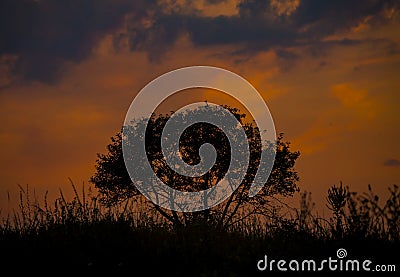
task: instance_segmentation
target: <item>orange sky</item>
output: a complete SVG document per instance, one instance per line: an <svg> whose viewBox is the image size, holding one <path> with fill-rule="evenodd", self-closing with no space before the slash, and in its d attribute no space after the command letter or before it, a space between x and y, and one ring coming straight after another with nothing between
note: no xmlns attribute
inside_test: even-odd
<svg viewBox="0 0 400 277"><path fill-rule="evenodd" d="M71 192L68 176L78 185L86 183L93 172L97 152L104 152L110 137L120 129L130 103L141 88L162 73L185 66L198 65L218 66L239 74L251 82L262 95L269 107L275 121L277 132L283 132L286 139L292 142L293 149L302 152L296 167L299 172L301 189L311 191L316 202L322 203L328 187L342 181L356 191L365 191L370 183L377 192L383 194L389 184L400 184L400 128L400 84L398 76L400 69L400 23L399 9L388 5L373 14L357 15L357 20L327 34L319 34L317 41L300 42L267 46L268 39L249 43L250 38L224 41L192 34L191 26L177 32L172 42L167 36L165 43L153 29L157 21L150 8L145 17L126 13L119 24L98 32L90 42L89 52L83 57L74 59L63 56L60 73L49 81L41 77L28 77L26 71L13 70L14 64L37 53L32 50L12 51L0 45L0 111L1 115L0 134L0 209L7 210L7 191L17 196L18 185L28 184L42 194L46 189L54 196L61 187L67 194ZM182 0L173 5L171 1L156 1L164 16L169 14L182 16L194 14L202 20L221 18L243 18L246 11L235 0L222 1L202 1L195 5ZM277 1L269 1L265 24L274 24L273 20L294 16L302 7L302 1ZM222 103L229 103L230 99L223 95L194 92L179 95L173 102L177 105L206 99ZM129 45L129 37L121 36L129 30L128 22L133 17L149 36L135 48ZM306 24L295 32L302 34L319 22ZM254 20L254 29L258 28L259 21ZM117 34L121 39L115 47Z"/></svg>

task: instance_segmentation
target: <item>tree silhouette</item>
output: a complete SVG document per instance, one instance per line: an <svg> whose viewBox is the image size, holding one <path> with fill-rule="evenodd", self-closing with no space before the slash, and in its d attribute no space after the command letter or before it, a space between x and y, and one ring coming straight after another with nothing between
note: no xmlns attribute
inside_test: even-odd
<svg viewBox="0 0 400 277"><path fill-rule="evenodd" d="M226 229L239 221L250 218L252 216L269 214L271 208L270 199L276 195L289 196L298 191L297 182L299 178L294 168L295 162L299 156L299 152L290 150L290 142L284 142L282 133L277 137L276 148L270 143L264 150L259 130L254 122L244 123L245 115L234 107L223 106L232 113L241 124L247 137L250 154L249 161L246 174L240 185L228 199L213 208L202 211L189 213L183 213L167 210L151 202L152 207L175 226L181 226L198 223L209 224L222 229ZM126 131L134 137L140 128L145 128L145 141L147 158L155 174L167 185L175 189L183 191L199 191L213 187L223 178L228 169L232 152L227 136L218 128L208 123L200 122L194 124L185 130L179 140L179 148L182 159L189 165L195 165L200 162L199 149L205 142L213 145L217 152L216 162L208 172L198 177L191 177L180 175L168 166L161 147L161 135L166 123L172 115L154 115L149 119L140 119ZM142 195L132 182L125 166L122 150L122 131L111 138L111 142L107 147L108 153L99 155L96 164L96 172L90 180L103 196L103 201L108 205L131 198L139 197ZM248 192L257 171L260 161L261 151L275 151L275 162L269 177L261 191L253 197L249 197ZM180 119L186 121L185 116L189 117L195 115L197 111L191 111ZM154 182L150 179L143 179L142 182ZM139 161L144 163L148 161Z"/></svg>

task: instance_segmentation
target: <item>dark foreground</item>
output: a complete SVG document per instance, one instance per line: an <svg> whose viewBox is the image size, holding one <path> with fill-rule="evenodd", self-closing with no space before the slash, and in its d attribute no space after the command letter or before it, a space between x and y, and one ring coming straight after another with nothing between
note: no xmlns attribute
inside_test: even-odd
<svg viewBox="0 0 400 277"><path fill-rule="evenodd" d="M0 260L2 271L12 272L18 275L26 271L38 275L54 275L67 273L96 275L100 273L115 276L251 276L273 276L277 275L310 276L306 263L305 271L295 272L288 268L289 261L295 259L300 263L304 260L314 259L319 269L322 259L335 259L341 261L337 257L337 250L343 248L348 252L342 261L358 259L362 268L362 261L367 259L373 262L368 266L374 271L376 265L395 265L397 273L400 269L399 256L399 242L368 238L323 239L314 237L306 233L281 229L272 234L258 236L236 232L220 232L210 227L189 227L176 231L161 227L131 227L125 222L100 222L88 224L60 224L34 234L2 233L0 241L1 256ZM267 261L285 259L287 272L279 271L275 262L271 273L269 266L263 272L257 269L258 261L265 258L267 254ZM342 274L354 276L356 272L342 270L330 271L326 263L323 271L313 275L338 276ZM382 276L397 274L392 272L366 272L361 268L357 275L369 275ZM265 266L263 261L260 266Z"/></svg>

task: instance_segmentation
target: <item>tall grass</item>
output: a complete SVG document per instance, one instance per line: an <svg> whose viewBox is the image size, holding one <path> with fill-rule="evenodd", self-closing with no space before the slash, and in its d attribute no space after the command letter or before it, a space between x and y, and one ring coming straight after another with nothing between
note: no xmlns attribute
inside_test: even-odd
<svg viewBox="0 0 400 277"><path fill-rule="evenodd" d="M81 193L78 192L75 185L71 182L71 186L74 193L72 200L67 200L61 189L58 196L50 206L48 202L48 193L46 192L42 201L37 198L35 193L32 198L28 184L25 188L19 186L19 210L13 210L13 213L1 218L0 229L1 234L7 234L14 233L22 236L28 234L36 234L59 226L78 225L88 225L100 223L104 223L111 224L123 222L131 228L151 228L155 226L164 226L165 223L160 216L145 210L146 203L143 198L128 199L112 206L103 205L99 200L99 195L94 193L90 187L86 191L83 185Z"/></svg>
<svg viewBox="0 0 400 277"><path fill-rule="evenodd" d="M231 232L239 232L243 234L261 236L289 229L293 232L306 233L310 236L327 239L350 237L371 237L389 240L400 240L400 189L396 184L389 188L389 198L381 203L378 196L373 193L371 186L368 186L368 191L360 194L351 191L340 182L340 186L332 186L328 191L327 206L332 212L332 218L319 218L314 210L315 205L311 198L311 194L306 192L301 193L300 202L300 208L296 209L278 201L268 216L256 216L237 221L227 230ZM149 206L147 200L142 197L132 198L116 204L112 206L104 205L99 200L100 196L89 187L86 191L84 185L80 194L71 180L71 186L74 193L72 200L67 200L61 190L58 197L49 205L47 191L42 201L38 200L36 193L32 195L28 185L24 188L19 185L19 210L1 218L0 227L0 234L14 233L19 234L37 233L59 225L78 224L88 225L103 222L110 223L123 222L132 228L157 228L173 229L164 218Z"/></svg>
<svg viewBox="0 0 400 277"><path fill-rule="evenodd" d="M78 192L75 185L71 182L74 194L71 200L66 199L62 191L56 199L49 204L46 192L43 200L39 201L29 187L20 187L19 198L19 210L2 218L0 225L0 246L3 252L0 260L8 264L19 263L21 258L29 261L31 265L46 264L67 267L128 269L133 271L138 263L150 269L154 269L150 261L157 260L159 265L168 268L165 272L185 275L195 269L197 273L191 275L237 275L246 274L255 270L255 262L267 252L284 257L331 254L340 246L352 247L352 251L364 255L371 249L382 252L379 257L390 258L389 252L398 249L400 237L400 188L395 185L389 188L390 196L383 202L375 195L370 186L367 192L359 194L340 184L329 189L326 203L333 215L329 218L318 218L310 193L305 192L301 193L300 208L295 209L278 200L268 216L250 217L234 223L226 230L222 231L211 225L191 225L177 231L142 198L130 199L112 206L104 206L99 199L99 195L88 188ZM179 266L173 267L176 262Z"/></svg>

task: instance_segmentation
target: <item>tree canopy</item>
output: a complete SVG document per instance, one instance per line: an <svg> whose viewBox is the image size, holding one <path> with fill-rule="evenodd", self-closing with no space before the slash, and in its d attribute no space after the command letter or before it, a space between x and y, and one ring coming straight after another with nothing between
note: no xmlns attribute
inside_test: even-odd
<svg viewBox="0 0 400 277"><path fill-rule="evenodd" d="M222 228L227 228L236 221L256 215L267 215L270 211L270 199L275 195L291 196L297 189L298 174L294 167L300 152L290 150L290 143L283 140L283 135L279 134L275 144L265 148L255 122L245 122L246 115L242 113L235 107L223 106L232 113L241 124L246 134L250 153L249 162L246 174L240 185L228 199L215 207L200 212L186 213L181 213L164 209L151 202L150 206L176 226L180 226L199 221L213 224ZM200 162L199 147L205 143L209 143L213 145L217 153L216 162L208 172L198 177L191 177L180 175L168 166L161 147L161 136L166 123L171 118L171 114L154 116L149 119L138 120L130 129L130 134L134 136L140 128L146 128L145 142L147 158L158 178L171 187L183 191L199 191L213 187L223 178L228 168L232 151L227 136L218 128L208 123L201 122L194 124L185 130L179 140L179 148L182 159L189 165L195 165ZM133 183L125 166L122 149L122 131L111 138L111 142L107 147L107 154L99 154L96 163L96 171L90 180L101 193L103 202L108 205L128 199L143 196ZM258 168L260 161L261 151L275 151L275 161L270 175L261 191L253 197L249 197L248 192ZM193 116L196 111L191 111L187 116Z"/></svg>

